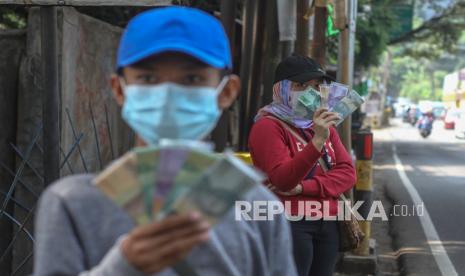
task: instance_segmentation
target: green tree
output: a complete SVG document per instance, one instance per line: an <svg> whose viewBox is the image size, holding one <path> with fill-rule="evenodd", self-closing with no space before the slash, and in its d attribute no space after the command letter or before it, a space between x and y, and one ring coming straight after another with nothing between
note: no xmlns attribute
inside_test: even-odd
<svg viewBox="0 0 465 276"><path fill-rule="evenodd" d="M438 58L442 56L444 52L453 53L457 50L457 41L460 40L465 28L465 0L453 0L450 5L446 7L434 0L415 0L415 4L417 8L427 6L437 14L425 22L419 18L415 18L412 30L395 38L391 38L390 34L399 24L395 21L394 6L401 4L411 4L413 0L359 0L358 7L356 51L356 66L358 70L379 65L381 55L386 51L387 47L401 47L396 49L397 55L408 55L417 58L423 57L432 58Z"/></svg>
<svg viewBox="0 0 465 276"><path fill-rule="evenodd" d="M390 32L395 25L393 14L388 12L392 0L361 0L358 4L358 12L356 38L356 45L355 54L356 68L360 69L378 65L381 56L388 46Z"/></svg>
<svg viewBox="0 0 465 276"><path fill-rule="evenodd" d="M417 18L416 23L417 26L412 30L404 34L399 37L389 41L389 45L393 46L402 44L403 54L410 55L416 57L440 57L444 52L454 52L457 48L458 42L462 36L465 25L465 0L454 0L451 5L444 7L431 0L417 0L419 6L429 4L437 14L430 19L423 22Z"/></svg>
<svg viewBox="0 0 465 276"><path fill-rule="evenodd" d="M416 70L409 70L403 78L403 84L400 93L401 96L409 98L413 101L417 102L421 100L427 100L440 101L442 97L442 80L446 73L447 72L441 71L434 71L425 69L425 67L420 67Z"/></svg>
<svg viewBox="0 0 465 276"><path fill-rule="evenodd" d="M25 8L20 6L19 7L1 6L0 7L0 29L21 29L26 27L26 24L27 12Z"/></svg>

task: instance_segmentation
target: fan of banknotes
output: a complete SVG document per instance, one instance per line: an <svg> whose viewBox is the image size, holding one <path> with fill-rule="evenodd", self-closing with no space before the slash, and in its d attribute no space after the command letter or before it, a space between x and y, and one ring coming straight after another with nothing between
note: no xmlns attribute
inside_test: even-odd
<svg viewBox="0 0 465 276"><path fill-rule="evenodd" d="M321 107L326 108L330 111L338 113L342 118L337 123L338 126L341 122L363 104L364 100L355 90L350 90L348 86L333 81L331 84L326 84L320 85L320 91L312 89L304 93L299 97L297 105L295 109L295 114L302 118L313 119L313 115L316 110Z"/></svg>
<svg viewBox="0 0 465 276"><path fill-rule="evenodd" d="M237 158L231 153L215 154L211 149L210 145L202 142L188 141L162 140L159 145L150 147L136 148L115 161L94 179L94 184L108 197L131 216L138 225L161 219L172 213L183 213L189 211L199 211L213 226L250 188L264 180L263 175Z"/></svg>

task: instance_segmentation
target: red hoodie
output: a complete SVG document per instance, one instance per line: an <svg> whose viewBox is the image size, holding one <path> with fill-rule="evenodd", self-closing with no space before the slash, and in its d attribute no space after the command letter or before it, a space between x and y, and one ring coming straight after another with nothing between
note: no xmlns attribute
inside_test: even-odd
<svg viewBox="0 0 465 276"><path fill-rule="evenodd" d="M322 205L325 200L329 206L329 215L333 216L337 214L337 202L340 194L352 188L356 181L356 175L352 160L342 143L335 128L330 128L330 136L324 147L328 155L330 170L325 173L318 164L318 159L324 155L324 148L320 153L311 142L313 135L311 128L303 130L308 139L306 147L299 141L277 121L264 117L254 124L249 137L249 149L255 166L265 172L269 177L268 181L279 190L284 192L293 189L298 183L302 184L303 190L302 194L294 196L284 196L277 194L282 202L290 201L292 215L303 215L298 210L298 201L319 201ZM300 130L290 126L294 130L305 139ZM304 215L312 216L311 212ZM311 170L316 165L314 171Z"/></svg>

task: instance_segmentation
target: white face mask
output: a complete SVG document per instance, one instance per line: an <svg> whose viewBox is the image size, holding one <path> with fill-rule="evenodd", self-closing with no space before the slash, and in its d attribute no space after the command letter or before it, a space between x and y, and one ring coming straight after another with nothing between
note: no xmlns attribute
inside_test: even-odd
<svg viewBox="0 0 465 276"><path fill-rule="evenodd" d="M290 101L289 103L292 110L295 110L296 106L297 106L299 97L305 93L306 93L313 89L315 90L315 88L309 85L308 87L303 90L299 91L291 91L290 96Z"/></svg>
<svg viewBox="0 0 465 276"><path fill-rule="evenodd" d="M299 97L304 94L307 90L303 90L305 91L291 91L291 95L290 104L292 110L295 110L296 106L297 106Z"/></svg>

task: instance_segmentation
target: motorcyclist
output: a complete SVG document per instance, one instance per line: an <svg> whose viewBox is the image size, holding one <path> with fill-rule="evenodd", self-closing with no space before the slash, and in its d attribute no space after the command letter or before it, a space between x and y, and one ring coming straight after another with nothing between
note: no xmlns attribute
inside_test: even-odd
<svg viewBox="0 0 465 276"><path fill-rule="evenodd" d="M434 118L435 120L432 110L427 110L427 111L423 113L421 117L418 121L417 126L419 130L421 135L425 138L431 134L433 126Z"/></svg>

